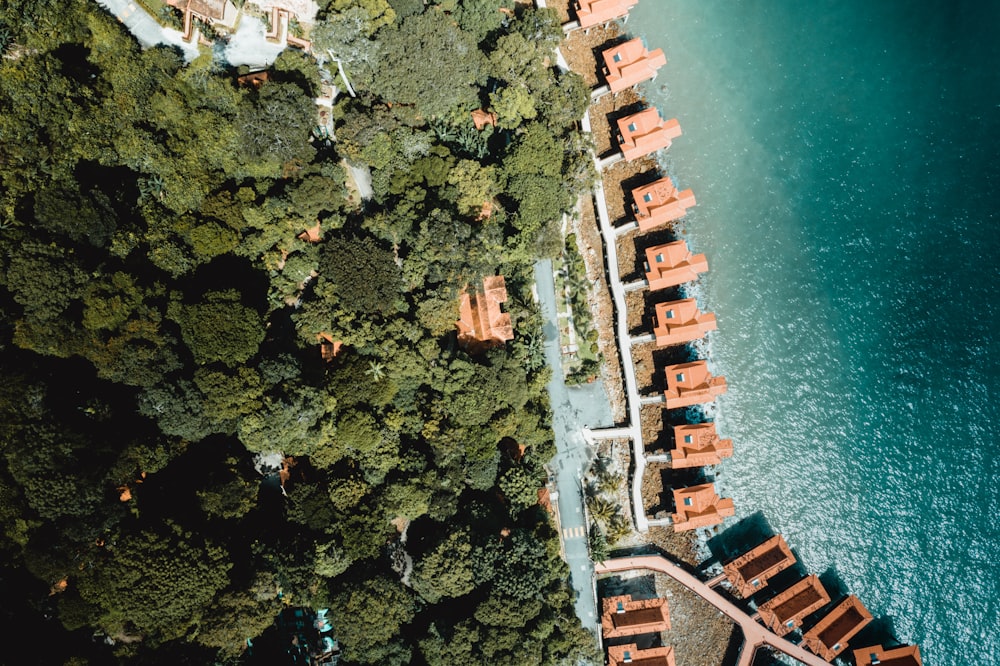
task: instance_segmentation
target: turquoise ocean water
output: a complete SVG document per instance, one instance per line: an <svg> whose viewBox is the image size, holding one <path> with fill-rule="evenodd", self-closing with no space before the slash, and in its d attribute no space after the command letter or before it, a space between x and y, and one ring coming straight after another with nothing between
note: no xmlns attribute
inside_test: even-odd
<svg viewBox="0 0 1000 666"><path fill-rule="evenodd" d="M683 187L693 187L700 205L684 220L684 234L696 251L707 252L711 270L695 288L704 308L717 312L720 327L708 345L715 371L727 376L731 391L718 404L720 431L734 439L736 455L720 468L719 484L745 517L759 510L789 541L812 572L833 570L878 618L888 618L898 639L921 644L927 666L992 666L1000 662L1000 223L1000 2L961 0L642 0L625 27L667 53L668 65L646 90L665 117L678 117L684 132L666 155L663 168Z"/></svg>

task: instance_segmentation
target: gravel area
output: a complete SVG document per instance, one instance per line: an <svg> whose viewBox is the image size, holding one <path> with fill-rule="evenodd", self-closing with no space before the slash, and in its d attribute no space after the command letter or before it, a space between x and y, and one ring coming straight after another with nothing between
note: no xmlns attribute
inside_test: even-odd
<svg viewBox="0 0 1000 666"><path fill-rule="evenodd" d="M631 88L614 94L608 94L601 97L590 106L590 115L592 132L596 153L602 157L612 152L616 145L613 139L613 132L616 127L616 121L620 118L642 110L646 106L640 94Z"/></svg>
<svg viewBox="0 0 1000 666"><path fill-rule="evenodd" d="M645 304L646 296L649 292L644 289L630 291L625 294L626 305L628 312L627 322L629 331L632 336L651 331L651 326L644 322Z"/></svg>
<svg viewBox="0 0 1000 666"><path fill-rule="evenodd" d="M577 237L578 245L586 265L587 275L593 287L588 291L592 317L599 334L598 345L604 362L602 366L602 378L611 404L613 417L616 423L624 422L627 413L624 396L623 373L614 335L613 304L610 289L607 283L603 243L596 219L592 197L583 195L578 203L578 214L573 221L573 230Z"/></svg>
<svg viewBox="0 0 1000 666"><path fill-rule="evenodd" d="M591 88L604 83L603 77L599 75L599 53L621 39L621 29L617 23L610 23L607 28L600 26L595 27L586 32L582 30L577 30L570 34L563 42L560 49L571 69L579 73L583 78L586 84Z"/></svg>
<svg viewBox="0 0 1000 666"><path fill-rule="evenodd" d="M633 232L630 232L617 237L616 242L619 264L620 279L626 283L638 280L644 278L643 265L644 257L638 253L636 245L638 241L637 234Z"/></svg>
<svg viewBox="0 0 1000 666"><path fill-rule="evenodd" d="M546 6L550 8L555 9L559 17L561 23L565 23L569 21L569 12L568 10L569 0L547 0Z"/></svg>

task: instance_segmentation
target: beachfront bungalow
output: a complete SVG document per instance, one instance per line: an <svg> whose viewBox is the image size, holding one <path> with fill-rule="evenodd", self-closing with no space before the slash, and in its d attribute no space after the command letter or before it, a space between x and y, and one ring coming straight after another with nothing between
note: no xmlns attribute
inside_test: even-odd
<svg viewBox="0 0 1000 666"><path fill-rule="evenodd" d="M814 626L803 635L802 646L829 662L847 648L849 639L871 622L873 617L856 596L850 595L827 614Z"/></svg>
<svg viewBox="0 0 1000 666"><path fill-rule="evenodd" d="M702 338L710 331L717 329L716 316L712 313L699 312L695 298L683 299L683 300L660 303L655 306L655 321L654 334L657 347L662 347L686 343Z"/></svg>
<svg viewBox="0 0 1000 666"><path fill-rule="evenodd" d="M666 600L661 598L633 600L631 594L604 598L602 602L601 626L604 638L617 638L665 631L671 628L668 608Z"/></svg>
<svg viewBox="0 0 1000 666"><path fill-rule="evenodd" d="M656 108L649 108L622 118L617 121L619 147L625 160L631 161L669 147L674 139L682 134L679 123L675 118L664 122Z"/></svg>
<svg viewBox="0 0 1000 666"><path fill-rule="evenodd" d="M670 177L664 177L652 183L632 190L633 203L632 208L641 233L678 219L684 216L689 208L697 204L692 189L678 191Z"/></svg>
<svg viewBox="0 0 1000 666"><path fill-rule="evenodd" d="M885 649L879 644L854 651L855 666L923 666L919 646L902 646L890 649Z"/></svg>
<svg viewBox="0 0 1000 666"><path fill-rule="evenodd" d="M638 0L576 0L573 5L580 28L587 28L602 24L615 19L626 16L631 9L637 4Z"/></svg>
<svg viewBox="0 0 1000 666"><path fill-rule="evenodd" d="M636 644L608 646L608 666L676 666L673 646L656 647L639 650Z"/></svg>
<svg viewBox="0 0 1000 666"><path fill-rule="evenodd" d="M758 607L759 617L769 629L779 636L784 636L800 626L804 618L818 610L830 602L830 597L816 575L812 574L804 578Z"/></svg>
<svg viewBox="0 0 1000 666"><path fill-rule="evenodd" d="M714 422L673 426L675 449L670 451L671 465L673 469L700 467L719 464L723 458L730 458L733 454L733 444L731 439L720 439L717 434Z"/></svg>
<svg viewBox="0 0 1000 666"><path fill-rule="evenodd" d="M743 598L748 598L768 585L770 578L793 565L796 560L789 547L781 535L775 535L754 548L724 565L724 573L733 586Z"/></svg>
<svg viewBox="0 0 1000 666"><path fill-rule="evenodd" d="M713 482L690 487L673 490L675 512L672 516L672 521L675 533L701 527L705 527L719 524L727 517L733 516L735 512L733 500L729 498L721 498L717 495Z"/></svg>
<svg viewBox="0 0 1000 666"><path fill-rule="evenodd" d="M464 347L471 350L479 350L500 345L514 337L510 315L501 311L501 304L506 301L508 296L503 275L484 278L482 290L474 294L463 293L460 300L460 318L457 323L459 343Z"/></svg>
<svg viewBox="0 0 1000 666"><path fill-rule="evenodd" d="M697 279L699 274L708 270L708 263L705 254L692 255L685 241L680 240L669 243L648 248L645 253L646 259L644 266L650 291L654 291L675 286Z"/></svg>
<svg viewBox="0 0 1000 666"><path fill-rule="evenodd" d="M665 372L667 387L664 393L666 400L666 408L671 409L680 408L713 401L718 396L726 392L727 385L724 377L713 377L708 370L707 362L702 360L687 363L670 365L666 367Z"/></svg>
<svg viewBox="0 0 1000 666"><path fill-rule="evenodd" d="M651 52L647 50L641 38L636 38L602 51L602 57L604 61L603 73L608 86L611 92L617 92L628 88L647 80L655 78L657 70L668 63L664 53L661 48Z"/></svg>

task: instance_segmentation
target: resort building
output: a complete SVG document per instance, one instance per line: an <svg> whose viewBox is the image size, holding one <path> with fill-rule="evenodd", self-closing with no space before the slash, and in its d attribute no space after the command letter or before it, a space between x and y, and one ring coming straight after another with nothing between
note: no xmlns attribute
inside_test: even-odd
<svg viewBox="0 0 1000 666"><path fill-rule="evenodd" d="M726 392L727 385L724 377L714 377L710 374L706 361L702 360L688 363L671 365L666 367L665 371L667 387L664 393L666 400L666 407L670 409L685 407L713 401L716 397Z"/></svg>
<svg viewBox="0 0 1000 666"><path fill-rule="evenodd" d="M655 308L655 321L654 334L657 347L662 347L686 343L702 338L710 331L717 329L716 316L712 313L701 313L694 298L657 304Z"/></svg>
<svg viewBox="0 0 1000 666"><path fill-rule="evenodd" d="M692 190L678 191L672 180L667 176L652 183L632 190L633 203L632 208L641 233L678 219L684 216L689 208L696 204L696 200Z"/></svg>
<svg viewBox="0 0 1000 666"><path fill-rule="evenodd" d="M649 108L634 114L625 117L617 120L619 147L625 160L631 161L650 154L658 150L668 148L674 139L682 134L679 123L675 118L665 122L655 108Z"/></svg>
<svg viewBox="0 0 1000 666"><path fill-rule="evenodd" d="M593 27L624 16L636 5L638 0L576 0L573 5L579 25L583 28Z"/></svg>
<svg viewBox="0 0 1000 666"><path fill-rule="evenodd" d="M317 340L320 345L320 350L322 359L329 362L333 360L339 353L343 345L342 341L335 340L331 334L326 332L322 332L317 335Z"/></svg>
<svg viewBox="0 0 1000 666"><path fill-rule="evenodd" d="M507 300L508 296L503 275L484 278L483 289L475 294L463 293L460 300L460 319L457 323L459 343L468 349L481 349L501 345L514 337L510 315L501 311L501 304Z"/></svg>
<svg viewBox="0 0 1000 666"><path fill-rule="evenodd" d="M676 666L673 646L657 647L639 650L635 644L608 646L608 666L625 666L630 664L634 666Z"/></svg>
<svg viewBox="0 0 1000 666"><path fill-rule="evenodd" d="M496 127L498 120L496 113L487 111L482 109L476 109L471 112L471 115L475 128L480 131L484 129L487 125Z"/></svg>
<svg viewBox="0 0 1000 666"><path fill-rule="evenodd" d="M802 646L830 662L848 646L848 641L872 620L872 616L856 596L850 595L827 614L814 626L803 635Z"/></svg>
<svg viewBox="0 0 1000 666"><path fill-rule="evenodd" d="M664 631L670 629L670 619L666 600L661 598L634 600L630 595L603 598L601 622L603 638L617 638Z"/></svg>
<svg viewBox="0 0 1000 666"><path fill-rule="evenodd" d="M658 69L664 66L667 62L664 52L660 49L651 52L647 50L641 38L636 38L604 50L601 55L604 61L603 73L609 88L611 92L618 92L655 77Z"/></svg>
<svg viewBox="0 0 1000 666"><path fill-rule="evenodd" d="M854 651L855 666L923 666L919 646L902 646L890 649L885 649L879 644Z"/></svg>
<svg viewBox="0 0 1000 666"><path fill-rule="evenodd" d="M648 248L645 253L646 257L645 265L646 277L651 291L672 287L697 279L699 274L708 270L708 263L704 254L692 255L685 241L680 240L669 243Z"/></svg>
<svg viewBox="0 0 1000 666"><path fill-rule="evenodd" d="M672 490L675 506L675 512L672 516L674 531L678 532L720 524L727 517L733 516L735 512L733 500L729 498L720 498L717 494L713 482L685 488Z"/></svg>
<svg viewBox="0 0 1000 666"><path fill-rule="evenodd" d="M830 597L816 575L809 575L758 607L759 616L766 626L779 636L784 636L800 626L804 618L818 610L830 602Z"/></svg>
<svg viewBox="0 0 1000 666"><path fill-rule="evenodd" d="M231 29L235 27L239 10L231 0L164 0L165 4L176 8L183 13L183 39L188 42L193 38L195 33L193 23L193 19L198 19L211 26L219 26Z"/></svg>
<svg viewBox="0 0 1000 666"><path fill-rule="evenodd" d="M719 464L723 458L730 458L733 454L733 444L731 439L720 439L717 434L714 422L673 426L675 449L670 451L671 465L673 469L700 467Z"/></svg>
<svg viewBox="0 0 1000 666"><path fill-rule="evenodd" d="M743 598L748 598L768 585L770 578L793 565L796 560L782 535L776 535L724 565L724 573L733 586Z"/></svg>

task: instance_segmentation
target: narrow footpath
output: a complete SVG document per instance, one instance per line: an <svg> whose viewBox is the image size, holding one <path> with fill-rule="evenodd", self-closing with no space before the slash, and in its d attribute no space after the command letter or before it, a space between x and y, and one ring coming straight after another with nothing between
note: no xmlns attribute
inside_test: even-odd
<svg viewBox="0 0 1000 666"><path fill-rule="evenodd" d="M737 666L751 666L756 650L765 645L769 646L809 666L829 666L828 662L783 638L779 637L768 629L755 621L751 616L714 590L709 585L662 556L652 555L613 559L595 565L595 574L605 574L637 569L647 569L668 575L711 604L740 626L744 637L744 641Z"/></svg>

